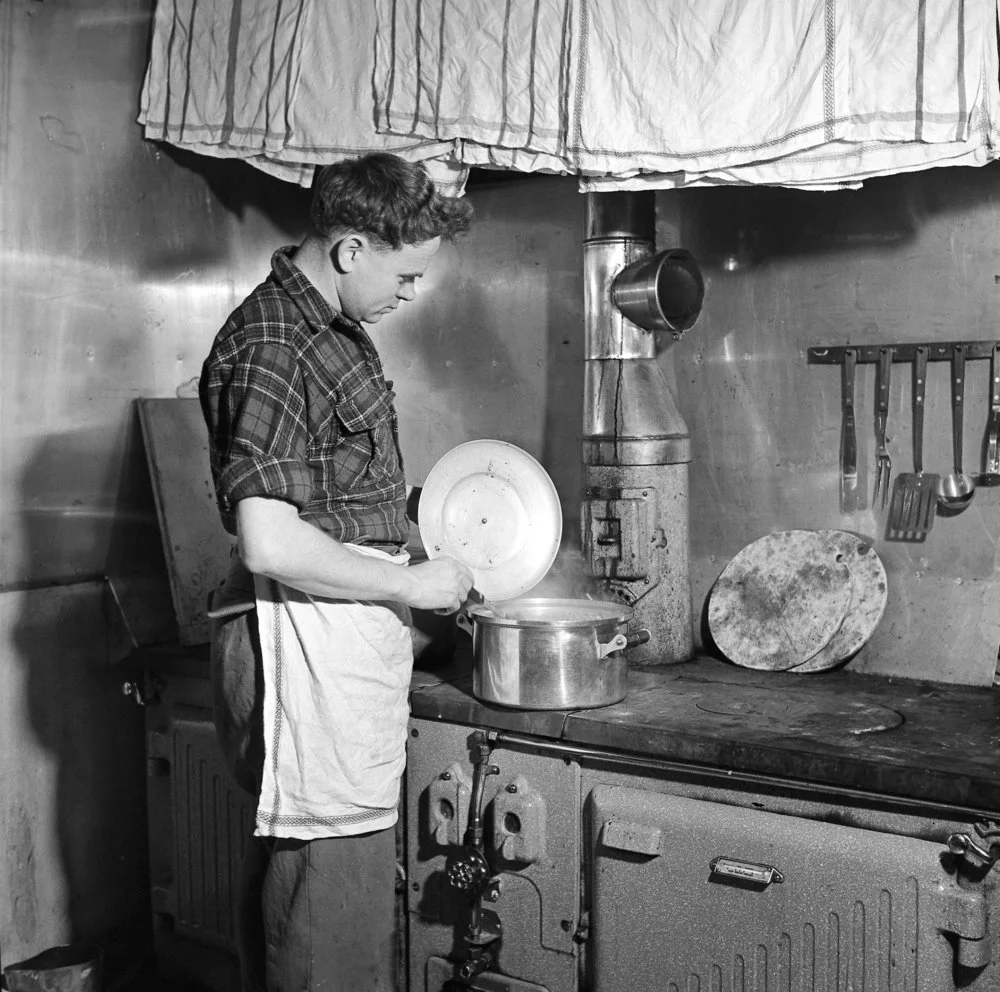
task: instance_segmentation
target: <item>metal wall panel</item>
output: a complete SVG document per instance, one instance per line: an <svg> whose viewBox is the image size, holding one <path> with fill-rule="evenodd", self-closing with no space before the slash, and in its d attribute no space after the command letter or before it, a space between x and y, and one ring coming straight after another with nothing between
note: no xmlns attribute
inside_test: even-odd
<svg viewBox="0 0 1000 992"><path fill-rule="evenodd" d="M229 309L265 273L270 252L301 219L305 194L232 163L209 163L198 172L190 159L144 141L135 119L153 5L147 0L88 0L68 5L13 0L0 8L0 123L4 137L0 146L0 325L4 343L0 367L0 552L3 587L61 582L82 576L163 571L155 514L132 400L142 396L172 396L197 376L209 342ZM281 217L274 221L260 203Z"/></svg>
<svg viewBox="0 0 1000 992"><path fill-rule="evenodd" d="M885 542L885 514L870 508L873 460L874 365L858 366L857 402L860 483L868 498L865 509L845 516L839 512L840 368L807 364L806 349L812 345L992 339L1000 337L994 313L998 294L1000 170L994 164L980 169L942 169L870 180L862 190L820 194L765 188L687 190L658 195L660 242L683 244L697 255L707 278L702 319L665 358L675 378L679 405L692 433L691 495L694 607L700 620L711 583L740 548L775 529L839 527L871 539L888 572L889 598L884 617L871 642L851 664L853 670L980 685L991 684L1000 644L1000 583L997 578L1000 488L980 488L968 510L957 516L939 517L925 543ZM927 471L946 472L952 467L948 364L930 363L923 463ZM909 366L893 368L888 433L894 475L912 470ZM977 470L986 419L989 361L968 363L964 444L966 470Z"/></svg>
<svg viewBox="0 0 1000 992"><path fill-rule="evenodd" d="M272 250L299 240L306 227L308 193L237 162L199 157L144 141L135 118L151 15L150 0L88 0L68 6L13 0L0 8L0 119L5 137L0 147L0 320L5 344L0 361L0 529L1 587L60 582L83 575L164 572L154 509L133 400L191 394L203 360L227 313L268 273ZM480 214L475 230L460 246L445 246L418 288L418 300L378 325L374 335L398 394L403 448L409 482L417 484L447 448L474 437L503 437L545 459L564 494L569 521L577 516L582 341L580 240L583 204L571 180L520 187L492 184L470 192Z"/></svg>

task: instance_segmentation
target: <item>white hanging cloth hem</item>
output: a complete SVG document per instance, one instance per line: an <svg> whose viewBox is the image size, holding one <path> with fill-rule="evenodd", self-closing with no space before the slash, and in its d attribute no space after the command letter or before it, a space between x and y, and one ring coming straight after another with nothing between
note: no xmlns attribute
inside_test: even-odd
<svg viewBox="0 0 1000 992"><path fill-rule="evenodd" d="M777 5L735 0L539 0L498 4L486 0L434 5L419 0L378 0L375 78L377 122L383 132L462 142L455 150L466 165L576 174L584 191L750 183L825 189L855 186L870 176L947 165L982 165L996 157L998 88L996 0L886 0L868 4L831 0L787 0Z"/></svg>
<svg viewBox="0 0 1000 992"><path fill-rule="evenodd" d="M585 191L755 184L817 189L856 187L869 177L947 165L983 165L998 156L997 0L878 0L788 0L769 4L740 0L473 0L373 0L361 4L312 0L158 0L139 116L146 137L217 157L237 157L284 180L309 187L316 167L373 150L388 150L425 163L443 192L461 195L471 166L575 175Z"/></svg>
<svg viewBox="0 0 1000 992"><path fill-rule="evenodd" d="M147 139L166 142L207 156L243 159L262 171L306 187L311 185L316 167L371 151L388 150L411 160L424 161L432 178L445 194L457 195L463 192L469 169L454 155L455 141L377 133L375 129L372 88L374 65L375 9L370 3L328 3L318 0L158 0L154 17L150 57L140 99L139 121Z"/></svg>

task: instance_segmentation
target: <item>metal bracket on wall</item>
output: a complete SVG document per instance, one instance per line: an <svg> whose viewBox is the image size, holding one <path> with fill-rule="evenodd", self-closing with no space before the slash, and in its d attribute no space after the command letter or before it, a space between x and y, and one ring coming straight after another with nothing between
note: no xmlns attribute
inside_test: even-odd
<svg viewBox="0 0 1000 992"><path fill-rule="evenodd" d="M913 473L897 476L888 513L886 540L923 541L931 528L939 501L944 515L953 515L969 504L971 489L968 478L960 473L964 405L965 361L990 359L989 411L982 446L981 471L973 477L976 485L1000 486L1000 339L883 344L814 346L807 349L808 364L842 366L842 420L840 462L841 495L840 510L843 515L865 507L859 485L854 405L854 375L857 365L876 364L876 410L874 424L876 455L872 507L886 509L892 465L886 445L886 423L889 406L888 388L891 364L908 363L913 366ZM939 491L939 476L922 471L924 401L927 362L951 362L951 409L955 473L947 479L950 486L957 477L966 488L957 497Z"/></svg>
<svg viewBox="0 0 1000 992"><path fill-rule="evenodd" d="M807 360L809 364L842 364L847 351L853 352L856 363L878 363L880 351L883 347L892 347L892 359L894 363L912 363L918 348L927 348L927 361L951 361L956 347L961 345L965 350L965 360L987 359L992 357L994 347L1000 344L1000 340L980 340L976 341L959 341L893 344L888 346L883 344L828 346L812 346L807 351Z"/></svg>

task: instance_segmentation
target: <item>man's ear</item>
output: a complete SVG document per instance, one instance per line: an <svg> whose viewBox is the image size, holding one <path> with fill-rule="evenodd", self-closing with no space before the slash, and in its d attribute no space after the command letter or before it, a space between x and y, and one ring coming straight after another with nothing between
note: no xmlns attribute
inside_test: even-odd
<svg viewBox="0 0 1000 992"><path fill-rule="evenodd" d="M336 241L330 251L330 258L336 270L340 273L351 272L366 247L364 239L352 232L345 235Z"/></svg>

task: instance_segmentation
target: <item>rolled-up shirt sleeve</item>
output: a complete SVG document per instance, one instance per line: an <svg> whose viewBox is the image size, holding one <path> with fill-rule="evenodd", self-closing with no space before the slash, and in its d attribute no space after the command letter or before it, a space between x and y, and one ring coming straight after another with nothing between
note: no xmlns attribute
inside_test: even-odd
<svg viewBox="0 0 1000 992"><path fill-rule="evenodd" d="M308 463L308 435L302 374L295 354L285 344L264 342L246 346L225 367L206 372L201 399L210 429L210 452L219 507L228 530L235 532L235 508L239 500L256 495L283 499L303 509L312 494L312 477Z"/></svg>

